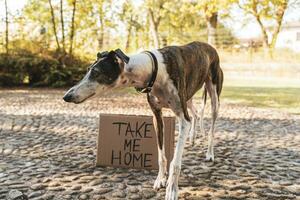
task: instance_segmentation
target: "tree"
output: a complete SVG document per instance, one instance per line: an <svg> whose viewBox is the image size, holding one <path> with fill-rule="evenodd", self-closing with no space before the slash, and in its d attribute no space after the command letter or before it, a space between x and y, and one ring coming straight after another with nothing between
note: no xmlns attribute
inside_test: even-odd
<svg viewBox="0 0 300 200"><path fill-rule="evenodd" d="M208 43L214 45L212 46L216 46L217 42L217 28L218 16L218 12L213 12L209 15L206 15L207 29L208 39Z"/></svg>
<svg viewBox="0 0 300 200"><path fill-rule="evenodd" d="M132 30L135 29L136 33L138 32L141 27L141 25L138 21L138 9L140 8L135 8L132 3L131 1L126 1L122 6L122 11L120 14L120 19L125 23L127 31L127 35L125 43L125 47L126 51L128 51L130 46L132 33Z"/></svg>
<svg viewBox="0 0 300 200"><path fill-rule="evenodd" d="M124 46L128 52L141 48L148 48L154 46L158 49L161 45L176 44L183 44L195 40L207 41L206 24L206 18L203 12L211 13L211 9L207 4L205 10L200 1L164 0L147 0L140 4L136 4L134 0L116 4L114 0L97 0L99 1L87 0L82 1L74 0L28 0L21 14L24 18L24 22L28 23L24 28L28 30L35 30L43 28L43 41L47 41L47 45L45 48L54 48L58 50L56 56L65 57L61 53L65 51L74 55L79 52L85 57L95 53L95 51L112 49ZM41 39L32 35L38 31L34 31L24 37L22 41L29 40L26 42L39 45ZM223 6L216 6L218 16L224 12ZM226 29L225 27L218 25L218 31ZM211 3L218 4L222 0L216 0ZM31 50L35 51L36 47L33 44ZM214 23L217 24L217 18Z"/></svg>
<svg viewBox="0 0 300 200"><path fill-rule="evenodd" d="M90 38L87 39L92 40L86 43L92 42L92 45L89 46L95 48L99 50L103 50L106 46L110 46L107 44L111 41L107 38L111 36L110 31L115 28L115 26L119 12L116 9L117 6L120 6L120 4L114 4L112 0L99 0L97 1L87 0L84 1L77 1L78 6L77 19L75 20L76 24L81 24L77 27L77 31L82 31L86 33L84 34L89 34ZM78 33L79 39L83 38Z"/></svg>
<svg viewBox="0 0 300 200"><path fill-rule="evenodd" d="M248 0L243 3L240 3L239 6L241 8L247 13L253 16L259 25L260 28L263 36L263 41L264 47L269 49L270 56L272 54L272 50L274 49L278 35L280 31L281 26L283 17L288 5L288 0ZM269 29L270 24L274 26L270 28Z"/></svg>
<svg viewBox="0 0 300 200"><path fill-rule="evenodd" d="M73 44L75 29L75 18L76 6L76 2L78 1L74 0L72 2L73 9L72 10L72 17L70 31L70 43L69 54L72 55L73 51Z"/></svg>
<svg viewBox="0 0 300 200"><path fill-rule="evenodd" d="M65 32L64 23L63 8L63 0L60 0L60 11L61 25L62 39L63 53L65 53Z"/></svg>
<svg viewBox="0 0 300 200"><path fill-rule="evenodd" d="M128 25L127 33L127 37L126 41L125 50L128 51L130 45L131 33L132 27L131 23ZM132 22L133 18L131 15L130 20L130 22Z"/></svg>
<svg viewBox="0 0 300 200"><path fill-rule="evenodd" d="M147 9L150 25L150 30L152 34L152 36L155 48L159 48L160 46L160 41L158 31L160 23L164 13L164 4L167 2L164 0L151 0L153 1L148 1L146 7L147 5Z"/></svg>
<svg viewBox="0 0 300 200"><path fill-rule="evenodd" d="M123 5L123 12L121 14L121 20L126 20L127 28L127 37L125 46L125 50L127 51L129 50L131 34L133 18L133 10L131 2L125 2Z"/></svg>
<svg viewBox="0 0 300 200"><path fill-rule="evenodd" d="M5 44L6 54L10 53L9 52L9 39L8 37L9 33L9 29L8 31L9 27L8 15L8 11L7 0L5 0L5 22L6 26L5 35Z"/></svg>
<svg viewBox="0 0 300 200"><path fill-rule="evenodd" d="M237 0L200 0L196 5L196 9L202 11L203 14L206 21L208 41L208 43L214 46L217 46L217 29L219 12L222 11L226 13L227 11L228 13L229 7Z"/></svg>
<svg viewBox="0 0 300 200"><path fill-rule="evenodd" d="M210 0L208 0L199 1L202 3L198 4L198 5L203 12L206 20L207 29L208 43L214 46L216 46L217 42L217 32L218 16L218 12L220 8L219 9L218 2L219 4L218 0L208 1Z"/></svg>
<svg viewBox="0 0 300 200"><path fill-rule="evenodd" d="M60 52L61 47L60 49L60 45L57 34L56 23L55 18L54 11L51 0L48 0L50 6L51 18L52 26L55 37L56 42L57 46L57 48Z"/></svg>
<svg viewBox="0 0 300 200"><path fill-rule="evenodd" d="M99 49L102 49L104 44L104 30L105 26L104 19L105 21L104 17L105 17L103 5L103 1L102 1L98 3L98 7L99 21L100 26L99 30L98 39L98 43Z"/></svg>

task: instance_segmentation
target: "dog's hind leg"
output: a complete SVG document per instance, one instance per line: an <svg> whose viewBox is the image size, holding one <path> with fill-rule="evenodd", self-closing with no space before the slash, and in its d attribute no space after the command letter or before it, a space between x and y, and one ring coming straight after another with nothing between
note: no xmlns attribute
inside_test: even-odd
<svg viewBox="0 0 300 200"><path fill-rule="evenodd" d="M206 84L206 88L208 92L211 99L211 110L212 118L211 125L208 136L208 147L206 155L206 160L210 161L214 161L214 136L215 122L218 114L219 104L219 100L217 92L217 88L215 84L213 84L209 79Z"/></svg>
<svg viewBox="0 0 300 200"><path fill-rule="evenodd" d="M155 97L148 94L147 97L148 102L152 110L154 115L153 120L155 130L157 138L158 153L158 157L159 171L153 187L154 189L158 189L166 186L167 176L167 160L165 155L165 151L164 130L164 126L161 108L156 104Z"/></svg>
<svg viewBox="0 0 300 200"><path fill-rule="evenodd" d="M198 114L196 108L193 103L193 99L191 97L191 99L187 101L187 106L191 112L192 118L191 120L192 122L191 128L189 134L189 139L193 146L194 144L194 142L196 134L196 130L198 119Z"/></svg>
<svg viewBox="0 0 300 200"><path fill-rule="evenodd" d="M207 90L204 86L204 89L202 97L202 101L200 111L200 133L204 136L205 136L204 121L204 113L206 104L207 96Z"/></svg>

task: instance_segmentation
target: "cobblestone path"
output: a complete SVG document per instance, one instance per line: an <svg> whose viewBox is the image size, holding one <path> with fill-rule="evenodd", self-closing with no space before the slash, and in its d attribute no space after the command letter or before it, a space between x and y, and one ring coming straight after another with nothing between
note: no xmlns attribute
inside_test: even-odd
<svg viewBox="0 0 300 200"><path fill-rule="evenodd" d="M11 90L1 89L0 94L0 199L5 199L9 191L18 190L24 193L31 199L163 199L166 190L154 191L152 187L158 171L105 168L95 167L96 142L98 117L99 113L151 114L144 95L126 94L122 92L89 101L81 105L69 104L62 102L63 90L34 89L30 90L25 89ZM215 151L216 161L212 163L204 161L207 139L203 136L198 135L195 147L187 144L185 148L181 177L179 182L181 199L299 199L300 193L300 121L299 117L273 110L252 108L222 101L216 130ZM210 125L209 105L206 112L205 125L207 131ZM166 110L167 116L172 113Z"/></svg>

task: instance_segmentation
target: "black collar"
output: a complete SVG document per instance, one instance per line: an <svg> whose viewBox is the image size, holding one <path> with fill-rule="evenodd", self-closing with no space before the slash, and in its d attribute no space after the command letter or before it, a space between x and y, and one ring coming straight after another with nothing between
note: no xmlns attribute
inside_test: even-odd
<svg viewBox="0 0 300 200"><path fill-rule="evenodd" d="M153 86L157 76L158 70L158 62L156 57L153 53L149 51L148 51L143 52L146 53L151 58L152 64L152 75L146 87L144 88L139 88L135 87L135 89L139 92L143 93L147 93L151 92Z"/></svg>

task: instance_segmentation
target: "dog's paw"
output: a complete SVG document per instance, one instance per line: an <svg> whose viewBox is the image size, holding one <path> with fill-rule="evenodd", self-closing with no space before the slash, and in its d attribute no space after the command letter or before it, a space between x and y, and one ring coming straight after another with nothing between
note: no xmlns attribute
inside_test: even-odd
<svg viewBox="0 0 300 200"><path fill-rule="evenodd" d="M209 162L214 162L214 154L209 152L207 152L206 155L206 159L205 160Z"/></svg>
<svg viewBox="0 0 300 200"><path fill-rule="evenodd" d="M158 175L154 183L153 188L153 189L157 190L166 186L166 181L167 179L166 175Z"/></svg>
<svg viewBox="0 0 300 200"><path fill-rule="evenodd" d="M200 132L201 136L205 137L206 135L204 128L200 128Z"/></svg>
<svg viewBox="0 0 300 200"><path fill-rule="evenodd" d="M189 143L193 145L194 145L195 140L194 136L189 136Z"/></svg>
<svg viewBox="0 0 300 200"><path fill-rule="evenodd" d="M193 145L194 145L196 134L195 130L193 129L191 129L189 133L189 138L188 136L189 142Z"/></svg>
<svg viewBox="0 0 300 200"><path fill-rule="evenodd" d="M176 183L171 179L173 178L169 178L168 181L167 185L166 192L165 200L177 200L178 198L178 187Z"/></svg>

